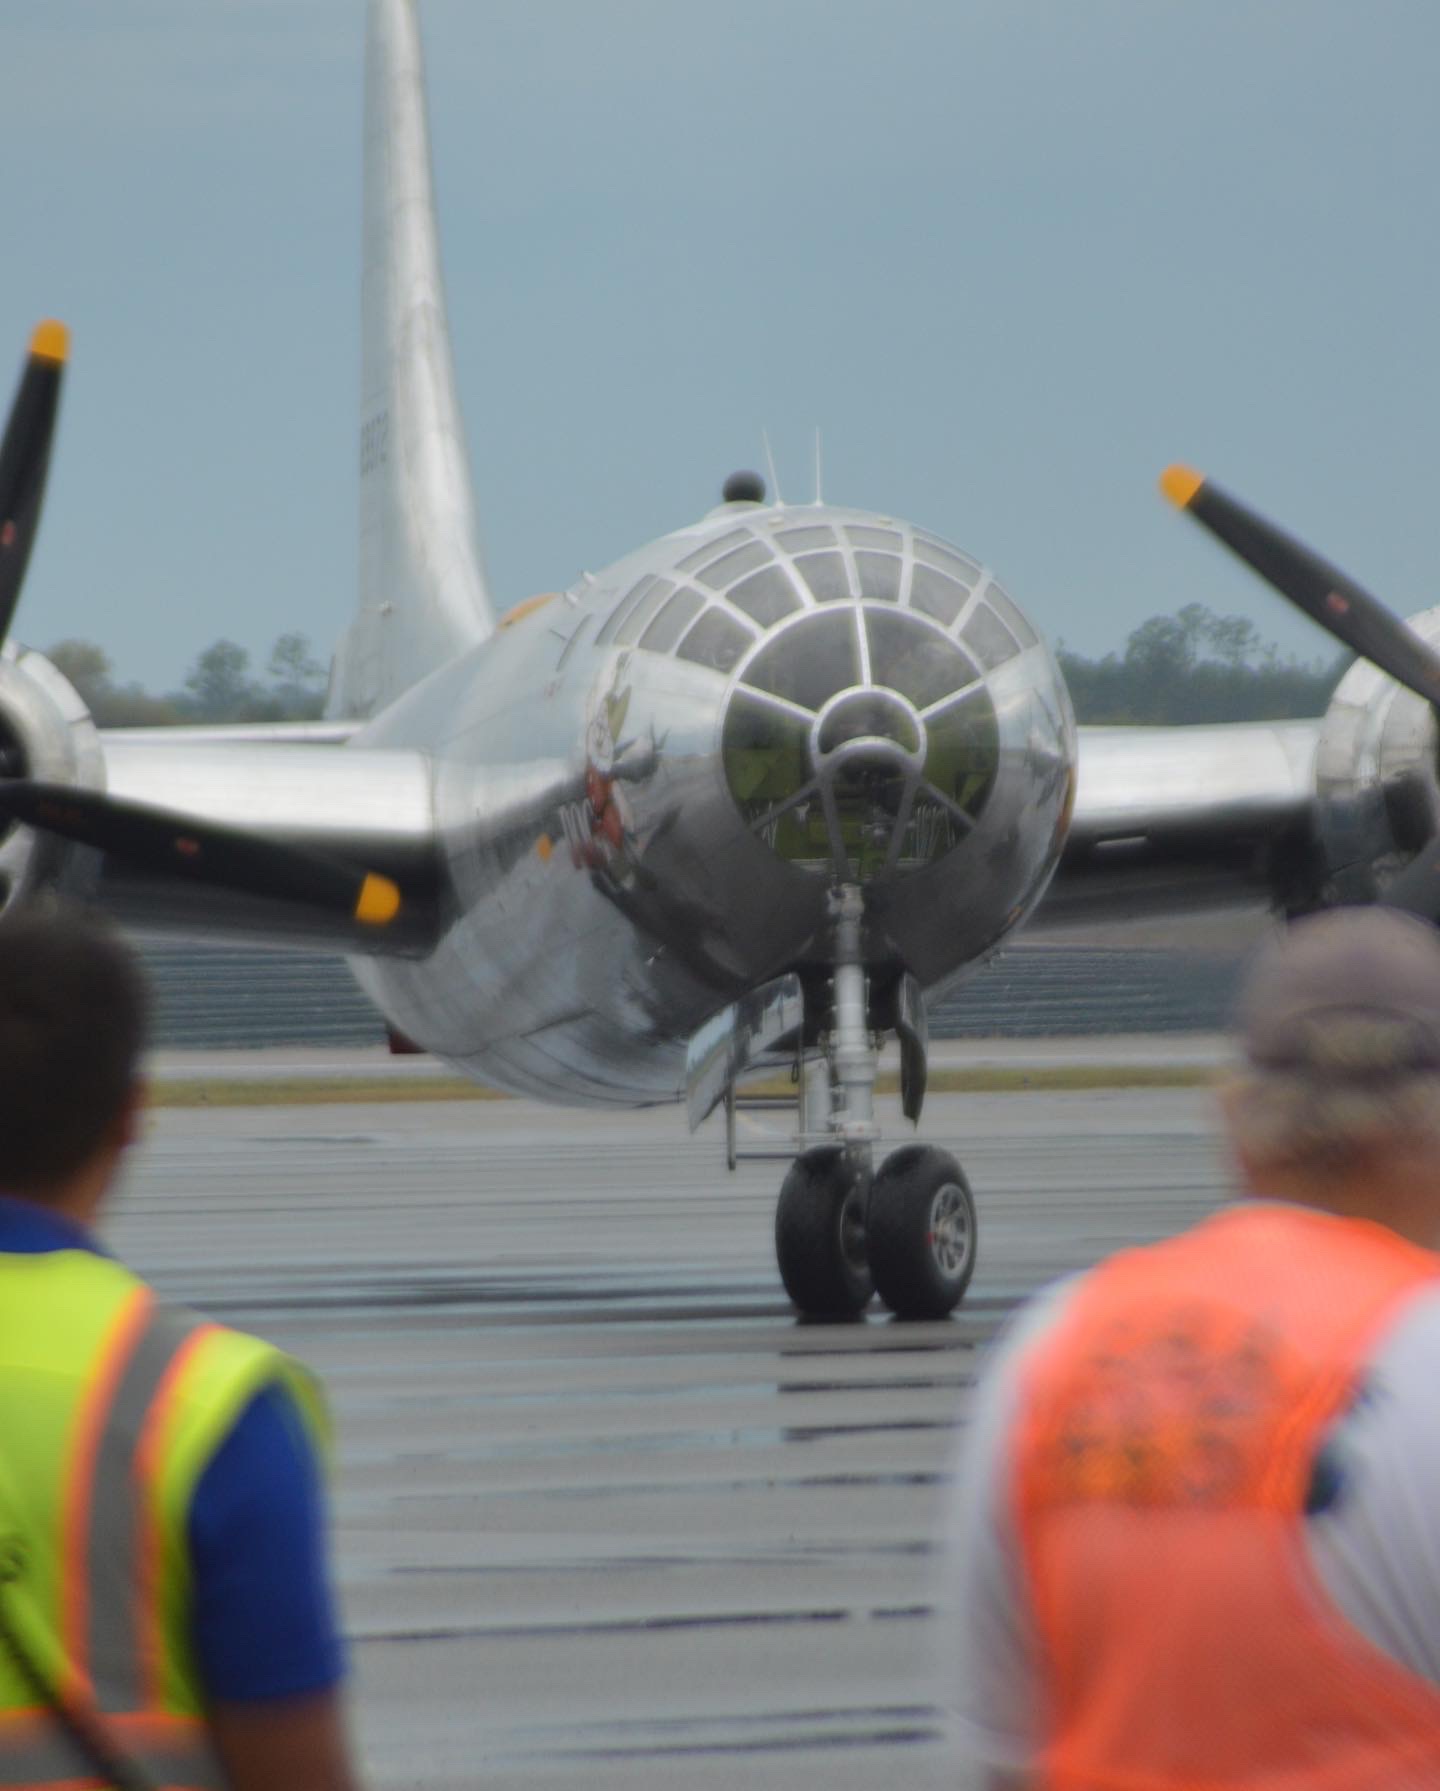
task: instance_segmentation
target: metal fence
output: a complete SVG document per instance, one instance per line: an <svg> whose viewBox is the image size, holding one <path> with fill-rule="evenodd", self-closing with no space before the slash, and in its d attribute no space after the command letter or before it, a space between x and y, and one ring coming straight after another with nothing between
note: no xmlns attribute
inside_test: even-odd
<svg viewBox="0 0 1440 1791"><path fill-rule="evenodd" d="M1038 1036L1217 1030L1226 1021L1237 978L1238 957L1191 951L1148 949L1122 950L1038 943L1013 947L932 1008L931 1027L937 1037ZM237 947L146 944L139 946L156 990L157 1044L172 1048L241 1048L274 1045L383 1045L384 1028L339 958L316 954L270 953Z"/></svg>

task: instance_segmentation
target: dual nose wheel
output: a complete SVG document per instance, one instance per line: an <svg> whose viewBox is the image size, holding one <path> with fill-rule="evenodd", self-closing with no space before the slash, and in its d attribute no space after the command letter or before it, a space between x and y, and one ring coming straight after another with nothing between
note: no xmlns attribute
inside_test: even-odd
<svg viewBox="0 0 1440 1791"><path fill-rule="evenodd" d="M962 1298L976 1265L977 1226L973 1198L961 1168L951 1153L919 1143L893 1152L870 1182L868 1197L841 1147L814 1148L796 1159L782 1185L776 1217L776 1256L785 1290L803 1315L819 1318L847 1318L859 1315L875 1292L899 1318L930 1319L946 1316Z"/></svg>

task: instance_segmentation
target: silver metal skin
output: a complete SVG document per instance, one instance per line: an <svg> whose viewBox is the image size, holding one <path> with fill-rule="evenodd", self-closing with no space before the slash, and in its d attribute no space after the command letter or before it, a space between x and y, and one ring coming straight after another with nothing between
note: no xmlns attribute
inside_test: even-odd
<svg viewBox="0 0 1440 1791"><path fill-rule="evenodd" d="M430 671L488 637L495 623L476 533L470 472L455 385L435 223L419 27L413 0L372 0L368 20L365 99L359 558L360 598L357 616L333 667L328 715L347 718L372 716Z"/></svg>
<svg viewBox="0 0 1440 1791"><path fill-rule="evenodd" d="M778 1051L783 1041L798 1039L804 1024L804 997L798 977L789 975L755 989L696 1031L687 1047L685 1071L690 1129L694 1131L751 1068Z"/></svg>
<svg viewBox="0 0 1440 1791"><path fill-rule="evenodd" d="M1185 832L1209 834L1273 832L1309 813L1314 798L1319 722L1297 721L1177 727L1081 727L1076 801L1068 835L1072 850L1113 840L1164 833L1172 838Z"/></svg>

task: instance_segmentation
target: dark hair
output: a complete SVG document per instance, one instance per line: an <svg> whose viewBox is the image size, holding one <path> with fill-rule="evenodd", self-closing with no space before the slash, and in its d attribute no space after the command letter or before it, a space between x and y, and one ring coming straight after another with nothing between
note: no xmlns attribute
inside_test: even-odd
<svg viewBox="0 0 1440 1791"><path fill-rule="evenodd" d="M59 1188L98 1152L133 1094L145 1033L147 998L141 971L131 951L109 927L77 908L22 909L0 920L0 1191L40 1196Z"/></svg>

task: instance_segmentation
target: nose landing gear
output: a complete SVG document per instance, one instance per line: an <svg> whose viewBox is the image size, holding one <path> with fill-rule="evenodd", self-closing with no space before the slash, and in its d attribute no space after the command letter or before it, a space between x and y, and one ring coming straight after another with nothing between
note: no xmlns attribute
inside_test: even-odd
<svg viewBox="0 0 1440 1791"><path fill-rule="evenodd" d="M865 1189L842 1147L822 1146L806 1151L795 1160L782 1183L776 1214L775 1241L778 1266L787 1293L800 1312L814 1318L846 1319L859 1315L876 1291L867 1253Z"/></svg>
<svg viewBox="0 0 1440 1791"><path fill-rule="evenodd" d="M791 972L757 989L696 1032L686 1059L692 1129L723 1100L726 1118L726 1157L732 1170L740 1158L780 1158L791 1163L780 1190L775 1226L776 1255L784 1287L803 1316L830 1319L858 1317L876 1292L900 1319L936 1319L951 1312L969 1285L976 1261L977 1227L974 1202L965 1175L950 1152L915 1143L895 1151L877 1170L873 1161L880 1131L873 1112L879 1041L870 1026L869 994L862 946L863 892L847 883L830 894L834 947L833 991L828 1012L807 1028L800 977ZM906 976L897 992L893 1022L901 1040L901 1102L907 1118L918 1119L925 1086L926 1026L918 987ZM764 1092L742 1097L737 1082L757 1066L773 1065L787 1040L800 1040L793 1063L798 1099ZM798 1112L797 1132L786 1149L772 1133L760 1147L741 1147L736 1127L738 1113L782 1108Z"/></svg>
<svg viewBox="0 0 1440 1791"><path fill-rule="evenodd" d="M909 1318L939 1318L953 1310L967 1289L975 1267L977 1228L973 1197L961 1168L953 1155L936 1147L916 1144L903 1147L889 1157L872 1181L866 1227L867 1260L880 1298L898 1315Z"/></svg>
<svg viewBox="0 0 1440 1791"><path fill-rule="evenodd" d="M834 1007L824 1060L811 1065L805 1080L801 1142L812 1145L796 1158L782 1184L776 1215L776 1254L785 1289L803 1315L840 1319L859 1315L875 1291L899 1318L932 1319L947 1315L964 1295L976 1262L977 1226L973 1197L959 1163L946 1151L919 1143L900 1148L876 1172L873 1152L880 1135L872 1107L879 1048L869 1028L866 979L861 947L862 891L845 884L832 897L835 938ZM912 1054L924 1049L913 1035L908 1042ZM832 1143L812 1142L827 1133Z"/></svg>

